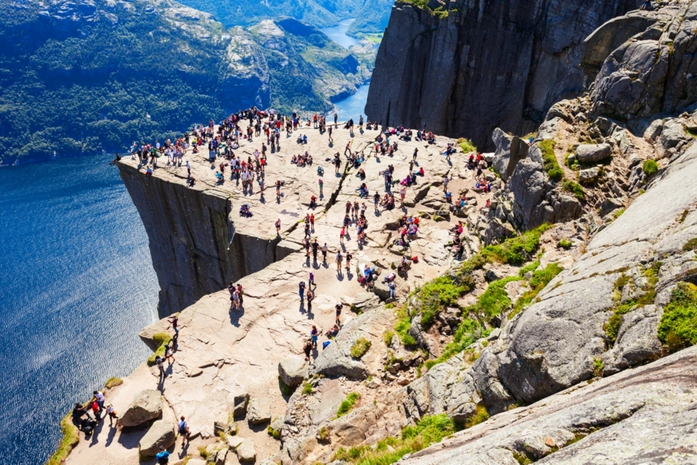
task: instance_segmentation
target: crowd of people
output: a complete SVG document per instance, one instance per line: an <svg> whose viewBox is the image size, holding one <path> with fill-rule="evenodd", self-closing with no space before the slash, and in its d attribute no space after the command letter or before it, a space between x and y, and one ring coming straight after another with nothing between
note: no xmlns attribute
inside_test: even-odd
<svg viewBox="0 0 697 465"><path fill-rule="evenodd" d="M379 281L387 287L390 299L397 299L398 279L407 279L410 267L420 259L409 253L410 245L420 234L420 216L408 213L405 203L409 190L420 184L419 178L426 176L425 166L418 163L419 149L415 148L408 158L400 151L402 142L418 141L430 145L437 144L436 136L431 132L401 128L383 128L372 122L364 123L362 116L357 123L359 131L376 131L373 143L360 150L354 150L352 138L345 146L343 155L339 152L323 160L334 166L337 177L353 169L360 181L355 200L346 200L344 217L336 226L339 231L338 243L332 252L326 241L321 244L315 235L315 209L319 200L314 193L310 193L309 209L301 223L304 229L302 244L307 262L317 266L321 262L326 268L329 253L335 253L336 274L341 279L344 272L351 278L352 269L356 274L356 281L367 290L372 290ZM158 167L158 158L164 157L166 166L177 168L186 167L188 186L195 186L190 161L184 159L189 152L206 154L220 185L232 180L245 196L253 194L256 186L263 199L266 187L265 178L271 155L280 150L282 132L286 131L286 138L297 132L296 144L307 146L310 127L327 136L327 144L332 148L334 135L339 126L337 113L333 115L333 124L319 114L305 120L295 113L287 116L252 108L232 114L216 125L212 120L206 125L199 125L175 140L168 139L162 144L132 144L131 155L149 178ZM366 202L372 199L375 215L401 207L403 213L399 219L398 235L390 245L402 247L403 257L393 272L387 272L380 281L380 270L368 263L357 263L348 245L351 240L359 248L367 243L369 224ZM399 154L402 159L409 159L407 171L397 175L394 163L389 163L378 172L384 183L384 189L372 191L367 185L366 161L368 156L392 158ZM321 346L326 348L342 329L342 303L335 305L335 322L326 332L314 325L303 345L304 356L311 362L321 336L327 337ZM472 153L468 155L467 168L474 171L472 192L487 193L493 188L483 172L488 167L481 154ZM443 198L453 214L466 209L474 197L467 194L471 189L461 189L455 199L449 187L452 180L446 173L443 179ZM318 166L310 150L303 150L289 157L290 166L305 167L316 166L320 200L324 195L324 167ZM297 283L301 306L311 313L318 286L313 270L306 279ZM165 363L174 364L178 331L175 318L173 325L175 332L172 344L166 347L164 355L156 360L162 383L166 377ZM244 310L244 292L240 283L229 282L230 312ZM461 238L466 226L460 220L450 231L453 237L450 245L454 256L461 260L464 250ZM281 203L285 183L284 179L276 179L268 185L276 188L276 202ZM449 143L441 153L449 163L457 150L455 144ZM250 203L241 203L239 212L242 217L252 216ZM257 144L251 154L245 157L239 154L243 141L248 152L252 143ZM355 122L351 118L342 126L353 135ZM279 217L273 225L278 236L283 232ZM78 419L88 413L76 407L75 415ZM116 413L107 411L110 420L118 418ZM488 200L482 210L491 207ZM355 228L355 236L349 232Z"/></svg>

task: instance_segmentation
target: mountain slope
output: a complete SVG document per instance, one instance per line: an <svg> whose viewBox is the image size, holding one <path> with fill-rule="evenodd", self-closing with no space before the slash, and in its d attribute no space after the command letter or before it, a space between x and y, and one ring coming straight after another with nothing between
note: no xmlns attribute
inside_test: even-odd
<svg viewBox="0 0 697 465"><path fill-rule="evenodd" d="M0 32L0 143L4 149L0 157L0 164L46 159L54 154L69 155L106 150L120 150L134 141L148 141L169 137L193 124L223 117L231 111L255 105L265 107L272 105L280 111L329 109L332 96L352 91L370 77L366 62L330 41L313 27L300 28L295 20L281 21L274 51L265 46L269 38L239 27L228 32L209 15L167 0L137 0L133 2L100 0L48 1L27 2L8 2L0 4L0 18L4 25Z"/></svg>

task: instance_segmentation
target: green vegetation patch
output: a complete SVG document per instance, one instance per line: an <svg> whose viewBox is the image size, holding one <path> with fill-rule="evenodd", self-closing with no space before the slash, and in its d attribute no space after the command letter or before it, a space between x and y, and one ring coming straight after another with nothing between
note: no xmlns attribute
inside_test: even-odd
<svg viewBox="0 0 697 465"><path fill-rule="evenodd" d="M402 342L405 346L412 346L416 344L416 342L413 337L409 334L409 330L411 326L411 317L409 316L407 304L404 304L397 313L397 322L395 326L395 330L398 336Z"/></svg>
<svg viewBox="0 0 697 465"><path fill-rule="evenodd" d="M72 416L69 412L61 421L60 425L63 436L59 445L54 453L45 465L62 465L72 450L79 443L79 430L72 422Z"/></svg>
<svg viewBox="0 0 697 465"><path fill-rule="evenodd" d="M473 144L471 140L463 138L457 140L458 144L465 154L473 152L477 152L477 147Z"/></svg>
<svg viewBox="0 0 697 465"><path fill-rule="evenodd" d="M651 159L648 159L644 161L643 165L643 169L644 173L648 176L652 176L654 174L658 171L659 167L656 161Z"/></svg>
<svg viewBox="0 0 697 465"><path fill-rule="evenodd" d="M312 384L308 382L305 382L302 389L302 393L305 395L310 395L314 392Z"/></svg>
<svg viewBox="0 0 697 465"><path fill-rule="evenodd" d="M157 333L153 335L153 341L157 347L156 351L147 359L147 365L151 366L155 365L157 356L164 357L166 347L172 339L171 335L164 333Z"/></svg>
<svg viewBox="0 0 697 465"><path fill-rule="evenodd" d="M362 337L357 339L351 348L350 353L353 358L359 359L371 348L371 342L367 339Z"/></svg>
<svg viewBox="0 0 697 465"><path fill-rule="evenodd" d="M518 276L511 276L490 283L484 293L478 298L478 302L473 306L469 310L483 315L488 321L509 309L512 303L505 288L506 285L510 282L523 280Z"/></svg>
<svg viewBox="0 0 697 465"><path fill-rule="evenodd" d="M569 180L564 180L562 184L562 188L566 191L574 195L574 197L581 201L583 201L585 197L585 193L583 188L577 183L573 181Z"/></svg>
<svg viewBox="0 0 697 465"><path fill-rule="evenodd" d="M473 318L465 318L459 326L454 335L453 340L444 347L442 353L438 358L426 361L425 364L429 369L438 364L446 361L464 350L481 337L486 337L490 331L479 321Z"/></svg>
<svg viewBox="0 0 697 465"><path fill-rule="evenodd" d="M528 231L519 236L508 239L501 244L497 245L491 245L484 248L482 255L488 261L494 261L514 265L520 265L532 259L539 248L541 235L552 227L549 225L543 225L533 230Z"/></svg>
<svg viewBox="0 0 697 465"><path fill-rule="evenodd" d="M529 283L528 284L532 288L519 297L514 306L512 311L509 313L508 318L511 319L532 303L537 296L547 285L555 277L564 269L556 263L552 263L543 269L534 271Z"/></svg>
<svg viewBox="0 0 697 465"><path fill-rule="evenodd" d="M347 414L354 406L359 399L360 398L360 394L356 392L352 392L347 395L346 399L341 402L335 418L339 418Z"/></svg>
<svg viewBox="0 0 697 465"><path fill-rule="evenodd" d="M436 314L448 306L456 305L458 299L465 293L472 289L463 283L458 283L452 276L446 275L437 278L423 286L418 294L417 300L421 309L422 319L421 323L424 328L428 328L434 323Z"/></svg>
<svg viewBox="0 0 697 465"><path fill-rule="evenodd" d="M669 352L673 352L697 343L697 286L691 283L681 282L672 293L670 302L665 308L658 329L658 337L665 345Z"/></svg>
<svg viewBox="0 0 697 465"><path fill-rule="evenodd" d="M571 241L567 239L561 239L558 243L558 247L567 250L569 250L572 246L573 245Z"/></svg>
<svg viewBox="0 0 697 465"><path fill-rule="evenodd" d="M465 428L470 428L485 421L489 419L490 415L485 405L480 403L476 405L475 412L469 417L467 419L465 423Z"/></svg>
<svg viewBox="0 0 697 465"><path fill-rule="evenodd" d="M386 346L390 346L393 340L395 333L391 330L387 330L383 335L383 340Z"/></svg>
<svg viewBox="0 0 697 465"><path fill-rule="evenodd" d="M543 167L549 178L556 181L560 181L564 175L563 171L557 160L554 148L556 144L554 140L548 139L537 143L542 153L543 161Z"/></svg>
<svg viewBox="0 0 697 465"><path fill-rule="evenodd" d="M684 244L683 249L683 251L688 252L697 249L697 238L693 238Z"/></svg>
<svg viewBox="0 0 697 465"><path fill-rule="evenodd" d="M400 438L390 437L378 442L375 446L363 446L353 447L349 449L340 448L332 459L360 465L388 465L396 462L406 455L417 452L433 444L438 443L455 432L455 423L444 414L430 416L425 416L414 426L404 427Z"/></svg>
<svg viewBox="0 0 697 465"><path fill-rule="evenodd" d="M105 389L111 389L118 386L123 384L123 380L121 378L113 377L109 379L108 379L105 384Z"/></svg>

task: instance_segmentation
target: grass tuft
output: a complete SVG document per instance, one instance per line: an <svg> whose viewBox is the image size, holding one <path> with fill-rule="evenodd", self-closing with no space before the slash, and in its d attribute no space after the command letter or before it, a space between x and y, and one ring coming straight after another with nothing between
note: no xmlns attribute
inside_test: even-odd
<svg viewBox="0 0 697 465"><path fill-rule="evenodd" d="M108 379L105 384L105 389L111 389L115 387L119 386L123 384L123 380L121 378L113 377L109 379Z"/></svg>
<svg viewBox="0 0 697 465"><path fill-rule="evenodd" d="M569 250L572 246L573 245L571 241L567 239L561 239L558 243L558 247L567 250Z"/></svg>
<svg viewBox="0 0 697 465"><path fill-rule="evenodd" d="M352 392L347 395L346 399L341 402L335 418L339 418L347 414L354 406L359 399L360 398L360 394L356 392Z"/></svg>
<svg viewBox="0 0 697 465"><path fill-rule="evenodd" d="M463 138L457 140L458 144L465 154L473 152L477 152L477 147L473 144L471 140Z"/></svg>
<svg viewBox="0 0 697 465"><path fill-rule="evenodd" d="M165 352L165 348L172 338L168 333L157 333L153 335L153 341L158 347L154 353L147 359L147 365L151 366L155 365L155 361L157 356L164 357Z"/></svg>
<svg viewBox="0 0 697 465"><path fill-rule="evenodd" d="M577 200L583 201L585 197L585 193L583 188L577 183L573 181L569 180L564 180L562 184L562 188L566 191L572 193Z"/></svg>
<svg viewBox="0 0 697 465"><path fill-rule="evenodd" d="M659 168L657 162L654 160L648 159L644 161L643 165L643 169L644 173L648 176L651 176L657 172Z"/></svg>
<svg viewBox="0 0 697 465"><path fill-rule="evenodd" d="M548 139L537 143L542 153L543 161L543 168L550 179L557 181L563 179L564 174L562 169L559 164L554 151L554 148L556 144L554 140Z"/></svg>
<svg viewBox="0 0 697 465"><path fill-rule="evenodd" d="M477 404L474 413L466 420L465 425L466 428L470 428L485 421L489 419L490 415L485 405L481 404Z"/></svg>
<svg viewBox="0 0 697 465"><path fill-rule="evenodd" d="M673 352L697 343L697 286L691 283L681 282L672 293L670 302L664 309L658 329L658 337L664 344L669 352Z"/></svg>
<svg viewBox="0 0 697 465"><path fill-rule="evenodd" d="M312 384L308 382L305 382L303 386L302 393L305 395L310 395L314 392Z"/></svg>
<svg viewBox="0 0 697 465"><path fill-rule="evenodd" d="M351 348L350 353L353 358L359 359L369 350L371 346L371 342L365 338L361 337L362 338L358 338Z"/></svg>

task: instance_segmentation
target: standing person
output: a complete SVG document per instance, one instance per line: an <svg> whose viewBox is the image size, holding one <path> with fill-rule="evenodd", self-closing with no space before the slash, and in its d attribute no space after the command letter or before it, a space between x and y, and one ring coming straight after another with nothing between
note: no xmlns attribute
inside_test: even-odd
<svg viewBox="0 0 697 465"><path fill-rule="evenodd" d="M311 230L314 234L315 228L315 218L314 213L311 213L310 218L310 222Z"/></svg>
<svg viewBox="0 0 697 465"><path fill-rule="evenodd" d="M317 261L317 255L319 247L318 243L316 238L315 238L312 243L312 247L313 261L315 264Z"/></svg>
<svg viewBox="0 0 697 465"><path fill-rule="evenodd" d="M304 354L305 352L305 357L306 361L310 362L311 361L310 356L312 351L313 345L311 340L307 340L303 348Z"/></svg>
<svg viewBox="0 0 697 465"><path fill-rule="evenodd" d="M375 192L374 196L373 197L375 209L375 212L379 212L378 207L380 199L380 196L378 192Z"/></svg>
<svg viewBox="0 0 697 465"><path fill-rule="evenodd" d="M400 196L401 206L405 205L404 204L406 193L406 189L403 187L402 187L399 192Z"/></svg>
<svg viewBox="0 0 697 465"><path fill-rule="evenodd" d="M237 309L236 300L237 302L236 295L236 288L233 282L231 281L228 287L228 289L230 296L231 305L233 309Z"/></svg>
<svg viewBox="0 0 697 465"><path fill-rule="evenodd" d="M418 152L418 148L415 148L413 154L413 160L411 160L415 163L417 159Z"/></svg>
<svg viewBox="0 0 697 465"><path fill-rule="evenodd" d="M341 303L335 305L335 322L337 326L341 326L341 322L340 318L342 310L342 306Z"/></svg>
<svg viewBox="0 0 697 465"><path fill-rule="evenodd" d="M101 413L101 409L96 399L91 403L91 408L93 412L94 416L96 420L100 421L102 420Z"/></svg>
<svg viewBox="0 0 697 465"><path fill-rule="evenodd" d="M392 282L389 282L388 286L390 297L390 299L396 299L396 285L394 281L390 281Z"/></svg>
<svg viewBox="0 0 697 465"><path fill-rule="evenodd" d="M328 248L326 243L326 241L322 247L322 249L323 263L326 264L326 263Z"/></svg>
<svg viewBox="0 0 697 465"><path fill-rule="evenodd" d="M350 264L352 257L351 253L347 252L346 257L346 265L345 265L347 272L347 274L350 269Z"/></svg>
<svg viewBox="0 0 697 465"><path fill-rule="evenodd" d="M190 430L185 420L185 416L181 416L179 421L178 424L178 432L182 437L182 447L184 447L185 443L185 441L188 441L190 433Z"/></svg>
<svg viewBox="0 0 697 465"><path fill-rule="evenodd" d="M334 113L334 122L335 128L337 127L338 117L338 115L336 111Z"/></svg>
<svg viewBox="0 0 697 465"><path fill-rule="evenodd" d="M346 233L346 229L345 226L341 228L340 233L340 243L343 244L344 244L344 238Z"/></svg>
<svg viewBox="0 0 697 465"><path fill-rule="evenodd" d="M336 257L337 269L337 270L340 275L341 271L341 266L343 261L343 257L341 253L342 252L338 252Z"/></svg>
<svg viewBox="0 0 697 465"><path fill-rule="evenodd" d="M300 302L302 303L304 300L304 294L306 285L304 281L300 281L298 287L299 285L299 292Z"/></svg>
<svg viewBox="0 0 697 465"><path fill-rule="evenodd" d="M316 288L316 284L314 278L314 274L313 272L309 272L309 276L308 283L309 289Z"/></svg>
<svg viewBox="0 0 697 465"><path fill-rule="evenodd" d="M239 301L239 306L242 307L243 307L243 290L242 285L238 283L237 288L237 293Z"/></svg>
<svg viewBox="0 0 697 465"><path fill-rule="evenodd" d="M109 404L107 407L107 414L109 418L110 422L110 428L111 426L112 428L114 420L116 423L118 420L118 416L113 406L113 404Z"/></svg>
<svg viewBox="0 0 697 465"><path fill-rule="evenodd" d="M157 366L159 370L159 376L162 381L166 377L164 367L164 360L161 356L157 355L155 361Z"/></svg>
<svg viewBox="0 0 697 465"><path fill-rule="evenodd" d="M319 189L320 197L323 197L323 180L320 178L318 182L319 186Z"/></svg>
<svg viewBox="0 0 697 465"><path fill-rule="evenodd" d="M178 336L178 314L174 314L167 320L171 325L176 335L177 334Z"/></svg>
<svg viewBox="0 0 697 465"><path fill-rule="evenodd" d="M317 347L317 342L320 331L315 325L313 325L311 331L311 338L310 338L312 345L313 349Z"/></svg>
<svg viewBox="0 0 697 465"><path fill-rule="evenodd" d="M93 392L93 396L99 406L100 414L104 407L105 398L102 392L96 390Z"/></svg>
<svg viewBox="0 0 697 465"><path fill-rule="evenodd" d="M308 288L307 293L307 298L308 314L310 314L312 309L312 301L314 298L314 293L311 288Z"/></svg>
<svg viewBox="0 0 697 465"><path fill-rule="evenodd" d="M278 235L280 235L281 221L279 217L275 223L275 226L277 234Z"/></svg>

